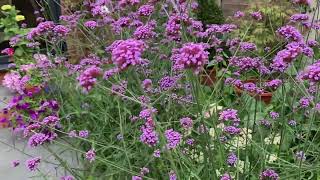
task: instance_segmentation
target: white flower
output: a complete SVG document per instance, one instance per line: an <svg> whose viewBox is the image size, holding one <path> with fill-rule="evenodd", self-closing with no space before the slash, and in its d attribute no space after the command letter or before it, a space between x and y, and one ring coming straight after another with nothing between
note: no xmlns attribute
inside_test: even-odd
<svg viewBox="0 0 320 180"><path fill-rule="evenodd" d="M268 161L270 163L271 163L275 162L278 158L279 157L275 154L270 154Z"/></svg>
<svg viewBox="0 0 320 180"><path fill-rule="evenodd" d="M273 135L271 135L264 139L265 144L269 144L267 145L272 144L279 145L281 140L281 138L280 134L276 134L274 138ZM272 141L273 138L273 143Z"/></svg>
<svg viewBox="0 0 320 180"><path fill-rule="evenodd" d="M209 130L209 134L213 139L215 136L215 129L214 128L210 128Z"/></svg>
<svg viewBox="0 0 320 180"><path fill-rule="evenodd" d="M110 12L109 8L106 6L101 6L101 9L100 9L103 14L109 14Z"/></svg>

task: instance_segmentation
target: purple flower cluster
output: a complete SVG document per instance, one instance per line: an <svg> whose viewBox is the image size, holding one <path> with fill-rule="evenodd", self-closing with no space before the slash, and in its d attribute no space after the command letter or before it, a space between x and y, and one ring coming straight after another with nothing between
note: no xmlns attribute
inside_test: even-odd
<svg viewBox="0 0 320 180"><path fill-rule="evenodd" d="M44 36L51 38L61 37L65 37L71 30L63 25L55 25L54 22L50 21L46 21L44 22L40 22L37 26L37 27L30 30L30 31L27 35L27 39L29 40L33 40L39 37Z"/></svg>
<svg viewBox="0 0 320 180"><path fill-rule="evenodd" d="M234 15L232 16L235 18L240 18L245 16L245 13L241 11L236 11Z"/></svg>
<svg viewBox="0 0 320 180"><path fill-rule="evenodd" d="M89 160L90 163L94 161L96 156L95 151L92 149L87 152L85 154L86 159Z"/></svg>
<svg viewBox="0 0 320 180"><path fill-rule="evenodd" d="M36 157L34 158L28 159L26 162L26 167L27 167L29 171L35 171L38 167L40 163L41 159L40 157Z"/></svg>
<svg viewBox="0 0 320 180"><path fill-rule="evenodd" d="M280 27L277 31L278 34L282 37L289 41L294 41L299 42L303 40L303 36L302 35L295 27L289 25L285 25L287 26Z"/></svg>
<svg viewBox="0 0 320 180"><path fill-rule="evenodd" d="M187 43L183 45L183 47L179 49L176 55L175 60L176 58L175 65L181 66L183 69L187 69L189 68L193 70L193 71L197 73L198 72L204 67L204 65L208 63L208 56L209 54L205 49L204 45L199 43Z"/></svg>
<svg viewBox="0 0 320 180"><path fill-rule="evenodd" d="M311 82L319 82L320 80L320 60L319 60L313 64L310 65L306 67L306 69L300 74L301 78L302 79L307 80Z"/></svg>
<svg viewBox="0 0 320 180"><path fill-rule="evenodd" d="M279 113L273 111L269 113L270 117L275 120L276 119L280 117Z"/></svg>
<svg viewBox="0 0 320 180"><path fill-rule="evenodd" d="M60 120L58 117L54 116L48 116L44 118L42 122L43 122L43 124L50 126L56 126L57 124Z"/></svg>
<svg viewBox="0 0 320 180"><path fill-rule="evenodd" d="M290 21L294 22L298 22L307 21L309 18L310 17L306 14L294 14L290 17Z"/></svg>
<svg viewBox="0 0 320 180"><path fill-rule="evenodd" d="M228 109L226 110L225 110L219 113L219 120L224 122L227 121L231 121L236 124L239 124L240 120L238 117L238 111L234 109Z"/></svg>
<svg viewBox="0 0 320 180"><path fill-rule="evenodd" d="M234 154L233 152L229 154L227 158L227 164L230 166L235 166L238 160L238 158L235 153Z"/></svg>
<svg viewBox="0 0 320 180"><path fill-rule="evenodd" d="M271 169L267 169L265 170L261 173L259 178L261 179L259 180L277 180L279 179L279 175L273 170Z"/></svg>
<svg viewBox="0 0 320 180"><path fill-rule="evenodd" d="M154 9L154 6L153 5L145 4L147 5L142 5L138 10L138 14L141 16L149 16L153 13Z"/></svg>
<svg viewBox="0 0 320 180"><path fill-rule="evenodd" d="M143 125L140 130L141 130L142 133L140 137L140 141L145 144L151 147L156 145L159 141L158 134L154 129L152 126L147 125Z"/></svg>
<svg viewBox="0 0 320 180"><path fill-rule="evenodd" d="M28 141L28 145L31 147L37 147L38 145L42 145L44 142L48 140L48 136L42 133L36 133L30 137Z"/></svg>
<svg viewBox="0 0 320 180"><path fill-rule="evenodd" d="M270 121L265 119L263 119L259 121L261 125L265 126L266 128L270 128L272 125Z"/></svg>
<svg viewBox="0 0 320 180"><path fill-rule="evenodd" d="M84 24L84 26L91 29L95 29L98 25L96 21L90 20L88 22L87 20Z"/></svg>
<svg viewBox="0 0 320 180"><path fill-rule="evenodd" d="M26 87L27 83L30 79L31 78L27 75L26 75L22 77L21 76L18 72L10 72L12 73L7 73L4 77L4 79L2 83L3 85L12 91L15 91L19 93L20 94L24 94L24 91Z"/></svg>
<svg viewBox="0 0 320 180"><path fill-rule="evenodd" d="M243 52L248 52L257 50L257 46L253 43L247 42L240 42L239 47L240 45L240 50Z"/></svg>
<svg viewBox="0 0 320 180"><path fill-rule="evenodd" d="M143 41L139 40L132 39L128 39L126 40L118 40L114 42L111 46L107 48L107 50L111 50L112 54L112 60L115 65L121 70L123 70L127 68L131 65L136 66L134 65L138 65L142 63L142 59L141 57L145 47L145 43Z"/></svg>
<svg viewBox="0 0 320 180"><path fill-rule="evenodd" d="M165 131L165 136L167 140L167 146L166 144L167 149L175 149L180 143L182 139L182 137L180 133L173 130L173 129L169 129Z"/></svg>
<svg viewBox="0 0 320 180"><path fill-rule="evenodd" d="M282 85L282 80L278 79L273 79L275 80L268 81L265 83L265 87L272 88L272 89L276 89L280 86Z"/></svg>
<svg viewBox="0 0 320 180"><path fill-rule="evenodd" d="M258 21L262 20L263 17L260 11L256 11L258 12L254 12L250 13L251 17L256 20Z"/></svg>
<svg viewBox="0 0 320 180"><path fill-rule="evenodd" d="M72 176L68 175L66 176L64 176L59 179L61 180L74 180L76 179Z"/></svg>
<svg viewBox="0 0 320 180"><path fill-rule="evenodd" d="M181 20L179 16L175 15L171 15L168 20L166 24L166 36L171 40L179 41L181 37L181 31L182 27L181 24Z"/></svg>
<svg viewBox="0 0 320 180"><path fill-rule="evenodd" d="M82 86L84 90L84 92L88 92L92 89L95 84L97 80L96 78L99 76L100 76L102 69L96 66L90 66L81 73L77 78L77 79L79 82L80 86Z"/></svg>
<svg viewBox="0 0 320 180"><path fill-rule="evenodd" d="M311 97L304 97L299 100L300 107L305 108L309 107L311 102L313 99L312 95Z"/></svg>
<svg viewBox="0 0 320 180"><path fill-rule="evenodd" d="M12 167L16 167L20 165L20 161L19 160L15 160L13 161L12 162Z"/></svg>
<svg viewBox="0 0 320 180"><path fill-rule="evenodd" d="M153 25L155 24L148 24L141 26L139 26L135 31L133 35L134 35L135 38L139 40L144 39L148 39L152 38L157 34L154 31L155 26Z"/></svg>
<svg viewBox="0 0 320 180"><path fill-rule="evenodd" d="M180 121L181 126L185 129L191 129L193 125L193 120L192 119L188 117L183 117L185 118L181 118Z"/></svg>
<svg viewBox="0 0 320 180"><path fill-rule="evenodd" d="M260 58L242 57L232 57L230 60L230 65L238 68L240 72L243 72L255 69L259 69L262 65L261 59Z"/></svg>
<svg viewBox="0 0 320 180"><path fill-rule="evenodd" d="M289 67L289 63L295 60L299 55L303 54L309 57L311 57L313 56L313 52L312 48L308 47L308 46L301 42L293 42L286 45L286 48L278 52L276 56L275 56L271 65L269 66L271 66L273 70L283 72Z"/></svg>
<svg viewBox="0 0 320 180"><path fill-rule="evenodd" d="M160 88L162 91L166 91L171 89L175 86L177 82L177 78L176 77L164 76L164 77L160 79L158 83L159 83Z"/></svg>
<svg viewBox="0 0 320 180"><path fill-rule="evenodd" d="M126 81L122 81L118 84L112 84L111 91L112 94L115 95L121 96L125 95L127 88L127 86L128 82Z"/></svg>
<svg viewBox="0 0 320 180"><path fill-rule="evenodd" d="M220 180L232 180L232 177L227 173L223 174L220 178Z"/></svg>

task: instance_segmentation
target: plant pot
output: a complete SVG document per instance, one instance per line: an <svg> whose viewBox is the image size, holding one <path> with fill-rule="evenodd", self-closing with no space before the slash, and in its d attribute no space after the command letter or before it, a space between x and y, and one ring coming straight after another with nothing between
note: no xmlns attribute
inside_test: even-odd
<svg viewBox="0 0 320 180"><path fill-rule="evenodd" d="M9 122L11 115L11 113L9 112L5 112L3 109L0 113L0 128L8 128L9 126Z"/></svg>
<svg viewBox="0 0 320 180"><path fill-rule="evenodd" d="M216 80L216 70L214 69L207 69L201 74L200 79L200 83L203 85L211 87L215 84Z"/></svg>
<svg viewBox="0 0 320 180"><path fill-rule="evenodd" d="M247 92L249 95L257 99L258 100L262 101L266 104L270 104L272 100L272 96L273 96L272 92L271 92L265 91L267 92L264 92L260 94L251 92ZM235 86L234 87L235 93L239 96L241 96L244 91L241 87ZM255 83L259 80L252 79L244 81L246 83L250 83L248 82Z"/></svg>
<svg viewBox="0 0 320 180"><path fill-rule="evenodd" d="M25 90L25 94L29 95L27 96L32 96L41 92L42 88L43 87L38 86L26 85L24 92Z"/></svg>

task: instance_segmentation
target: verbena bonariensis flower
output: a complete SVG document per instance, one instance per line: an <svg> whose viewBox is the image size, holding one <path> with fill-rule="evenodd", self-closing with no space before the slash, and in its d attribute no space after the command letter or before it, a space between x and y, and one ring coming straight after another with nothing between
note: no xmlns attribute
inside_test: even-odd
<svg viewBox="0 0 320 180"><path fill-rule="evenodd" d="M46 55L42 54L34 54L33 57L36 61L36 67L40 68L41 69L46 70L50 68L54 67L54 65L51 61Z"/></svg>
<svg viewBox="0 0 320 180"><path fill-rule="evenodd" d="M181 66L185 69L191 69L196 73L198 73L208 62L208 58L209 52L205 50L205 48L203 44L199 43L185 43L182 48L179 49L176 55L177 55L177 58L175 62L174 63Z"/></svg>
<svg viewBox="0 0 320 180"><path fill-rule="evenodd" d="M130 180L142 180L142 177L138 176L132 176L132 179Z"/></svg>
<svg viewBox="0 0 320 180"><path fill-rule="evenodd" d="M236 11L234 15L232 16L235 18L240 18L245 16L245 13L241 11Z"/></svg>
<svg viewBox="0 0 320 180"><path fill-rule="evenodd" d="M259 69L257 68L261 67L262 63L260 58L242 57L233 57L231 58L230 59L230 65L238 68L240 72L249 71L247 70Z"/></svg>
<svg viewBox="0 0 320 180"><path fill-rule="evenodd" d="M111 91L112 94L115 95L121 96L125 95L127 88L127 86L128 82L126 81L122 81L118 84L112 84Z"/></svg>
<svg viewBox="0 0 320 180"><path fill-rule="evenodd" d="M232 153L229 154L227 158L227 164L231 166L235 166L238 160L238 158L236 154L232 152Z"/></svg>
<svg viewBox="0 0 320 180"><path fill-rule="evenodd" d="M280 27L277 31L278 34L285 39L289 41L296 41L298 42L303 40L303 36L302 35L295 27L289 25L285 25L287 26Z"/></svg>
<svg viewBox="0 0 320 180"><path fill-rule="evenodd" d="M156 114L157 113L157 109L153 108L145 108L147 109L142 109L144 110L140 111L139 116L139 118L146 120L149 118L152 118L153 114Z"/></svg>
<svg viewBox="0 0 320 180"><path fill-rule="evenodd" d="M72 176L68 175L66 176L64 176L59 179L61 180L74 180L76 179Z"/></svg>
<svg viewBox="0 0 320 180"><path fill-rule="evenodd" d="M223 128L223 132L224 132L230 135L236 135L240 134L241 130L240 128L233 126L227 126Z"/></svg>
<svg viewBox="0 0 320 180"><path fill-rule="evenodd" d="M261 12L259 11L255 12L250 13L251 17L256 20L258 21L262 20L263 17L262 16Z"/></svg>
<svg viewBox="0 0 320 180"><path fill-rule="evenodd" d="M220 180L232 180L232 178L228 173L224 173L220 178Z"/></svg>
<svg viewBox="0 0 320 180"><path fill-rule="evenodd" d="M42 22L38 24L36 28L31 29L30 31L27 35L27 39L29 40L33 40L33 39L38 37L41 36L45 35L45 36L50 34L55 26L54 22L50 21L44 21L46 22Z"/></svg>
<svg viewBox="0 0 320 180"><path fill-rule="evenodd" d="M139 4L140 2L140 0L120 0L118 4L120 7L124 7L129 5L133 6Z"/></svg>
<svg viewBox="0 0 320 180"><path fill-rule="evenodd" d="M90 163L94 161L95 161L96 155L94 150L92 149L88 151L85 153L85 157L88 161L89 160Z"/></svg>
<svg viewBox="0 0 320 180"><path fill-rule="evenodd" d="M142 5L138 10L138 14L141 16L149 16L153 13L154 9L154 6L149 4L145 4L147 5Z"/></svg>
<svg viewBox="0 0 320 180"><path fill-rule="evenodd" d="M171 15L168 20L166 24L166 36L171 40L179 41L181 37L181 32L182 28L181 23L182 20L181 19L178 15Z"/></svg>
<svg viewBox="0 0 320 180"><path fill-rule="evenodd" d="M140 136L140 141L145 144L146 144L151 147L156 145L158 142L159 141L158 134L154 129L155 128L148 126L150 125L143 125L140 129L142 133Z"/></svg>
<svg viewBox="0 0 320 180"><path fill-rule="evenodd" d="M87 138L89 135L89 131L87 130L83 130L79 131L79 137L83 138Z"/></svg>
<svg viewBox="0 0 320 180"><path fill-rule="evenodd" d="M171 170L169 173L169 180L177 180L177 177L175 172Z"/></svg>
<svg viewBox="0 0 320 180"><path fill-rule="evenodd" d="M180 121L181 126L185 129L191 129L193 125L193 120L192 119L188 117L183 117L185 118L181 118Z"/></svg>
<svg viewBox="0 0 320 180"><path fill-rule="evenodd" d="M165 131L165 136L167 140L167 144L166 145L167 149L175 149L180 143L182 139L182 135L178 132L177 132L172 129L169 129Z"/></svg>
<svg viewBox="0 0 320 180"><path fill-rule="evenodd" d="M150 172L149 168L145 167L144 167L140 169L140 173L142 177L143 176L149 173Z"/></svg>
<svg viewBox="0 0 320 180"><path fill-rule="evenodd" d="M67 27L62 25L58 25L53 28L53 32L58 36L60 37L64 37L72 30Z"/></svg>
<svg viewBox="0 0 320 180"><path fill-rule="evenodd" d="M311 82L319 82L320 80L320 62L319 60L313 64L310 65L306 67L306 69L300 74L301 78L301 79L308 80Z"/></svg>
<svg viewBox="0 0 320 180"><path fill-rule="evenodd" d="M261 125L266 126L264 127L270 128L272 126L271 122L265 119L263 119L259 121Z"/></svg>
<svg viewBox="0 0 320 180"><path fill-rule="evenodd" d="M279 116L279 113L273 111L269 113L270 117L275 120L275 119L279 118L280 114Z"/></svg>
<svg viewBox="0 0 320 180"><path fill-rule="evenodd" d="M34 158L28 159L25 164L29 171L35 171L38 167L40 163L41 159L41 157L36 157Z"/></svg>
<svg viewBox="0 0 320 180"><path fill-rule="evenodd" d="M16 160L12 161L11 165L12 163L12 167L16 167L20 165L20 161L19 160Z"/></svg>
<svg viewBox="0 0 320 180"><path fill-rule="evenodd" d="M57 124L60 120L58 117L54 116L48 116L44 118L42 122L46 125L56 126Z"/></svg>
<svg viewBox="0 0 320 180"><path fill-rule="evenodd" d="M289 120L288 123L290 126L296 126L297 124L298 123L294 120Z"/></svg>
<svg viewBox="0 0 320 180"><path fill-rule="evenodd" d="M130 39L126 39L128 40L120 40L116 41L110 46L105 50L111 50L112 58L113 63L121 70L123 70L127 68L131 65L133 66L138 65L140 65L143 61L141 57L144 50L146 46L144 42L140 40Z"/></svg>
<svg viewBox="0 0 320 180"><path fill-rule="evenodd" d="M248 52L257 50L257 46L253 43L247 42L240 42L240 46L239 44L240 48L240 50L243 52Z"/></svg>
<svg viewBox="0 0 320 180"><path fill-rule="evenodd" d="M175 86L177 82L177 78L175 77L166 76L162 78L161 78L158 83L159 83L160 88L162 91L166 91L171 89Z"/></svg>
<svg viewBox="0 0 320 180"><path fill-rule="evenodd" d="M90 20L88 22L87 20L84 24L84 26L91 29L95 29L98 25L96 21Z"/></svg>
<svg viewBox="0 0 320 180"><path fill-rule="evenodd" d="M308 40L307 42L307 46L311 47L315 47L319 45L319 43L315 40Z"/></svg>
<svg viewBox="0 0 320 180"><path fill-rule="evenodd" d="M153 31L155 27L149 24L145 24L147 25L140 26L137 28L133 34L135 38L139 40L144 39L148 39L152 38L157 34Z"/></svg>
<svg viewBox="0 0 320 180"><path fill-rule="evenodd" d="M161 157L161 151L158 149L156 149L153 154L153 156L157 158Z"/></svg>
<svg viewBox="0 0 320 180"><path fill-rule="evenodd" d="M302 42L292 42L288 44L287 44L285 49L278 52L276 56L275 56L271 65L269 66L271 66L273 70L283 72L289 67L289 63L295 60L299 55L304 54L309 57L312 57L313 55L313 50Z"/></svg>
<svg viewBox="0 0 320 180"><path fill-rule="evenodd" d="M290 17L290 21L295 22L303 21L307 21L309 18L308 14L294 14Z"/></svg>
<svg viewBox="0 0 320 180"><path fill-rule="evenodd" d="M150 79L146 79L142 81L142 88L146 91L150 91L152 87L152 80Z"/></svg>
<svg viewBox="0 0 320 180"><path fill-rule="evenodd" d="M279 175L273 170L271 169L267 169L263 171L260 175L260 177L259 175L260 180L277 180L279 179Z"/></svg>
<svg viewBox="0 0 320 180"><path fill-rule="evenodd" d="M314 98L315 97L310 96L312 97L304 97L299 100L300 107L305 108L309 107L311 102Z"/></svg>
<svg viewBox="0 0 320 180"><path fill-rule="evenodd" d="M38 145L42 145L46 140L47 142L48 136L42 133L36 133L30 137L28 143L29 146L32 147L37 147Z"/></svg>
<svg viewBox="0 0 320 180"><path fill-rule="evenodd" d="M226 34L224 33L229 33L237 29L237 26L234 24L224 24L220 25L216 24L211 24L213 25L207 25L206 34L207 32L208 36L214 35L214 34L219 33Z"/></svg>
<svg viewBox="0 0 320 180"><path fill-rule="evenodd" d="M219 120L224 122L226 121L230 121L234 123L236 125L238 125L240 121L240 118L238 116L238 111L234 109L228 109L226 110L225 110L219 113Z"/></svg>
<svg viewBox="0 0 320 180"><path fill-rule="evenodd" d="M84 88L84 92L88 92L92 89L95 84L97 80L96 78L99 76L100 76L102 69L96 66L91 66L83 71L77 78L78 82L79 81L80 86L81 86Z"/></svg>
<svg viewBox="0 0 320 180"><path fill-rule="evenodd" d="M274 79L270 81L268 81L265 83L265 87L272 88L273 89L277 89L281 84L282 86L282 80L278 79Z"/></svg>
<svg viewBox="0 0 320 180"><path fill-rule="evenodd" d="M26 87L27 83L30 79L31 78L27 75L26 75L22 77L21 76L18 72L10 72L12 73L8 73L4 76L3 85L12 91L15 91L19 93L20 94L24 94L24 91Z"/></svg>

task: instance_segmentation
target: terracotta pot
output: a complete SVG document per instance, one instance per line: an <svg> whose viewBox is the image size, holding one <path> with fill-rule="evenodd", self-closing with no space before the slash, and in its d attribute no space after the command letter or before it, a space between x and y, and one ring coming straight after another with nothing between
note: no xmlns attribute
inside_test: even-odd
<svg viewBox="0 0 320 180"><path fill-rule="evenodd" d="M4 79L4 77L7 73L7 71L0 71L0 83L2 86L2 82Z"/></svg>
<svg viewBox="0 0 320 180"><path fill-rule="evenodd" d="M251 92L247 92L250 96L254 97L258 100L262 101L267 104L270 104L272 99L273 94L272 93L267 91L268 92L264 92L260 94L255 93ZM244 90L240 87L236 86L234 86L235 91L238 96L241 96ZM259 80L251 79L249 80L243 81L246 83L253 82L251 83L255 83Z"/></svg>
<svg viewBox="0 0 320 180"><path fill-rule="evenodd" d="M9 122L11 115L11 114L12 113L8 112L1 111L0 114L0 128L8 128L9 126Z"/></svg>
<svg viewBox="0 0 320 180"><path fill-rule="evenodd" d="M216 70L214 69L206 69L205 72L202 73L200 77L200 81L202 85L208 86L211 87L215 84L216 80Z"/></svg>

